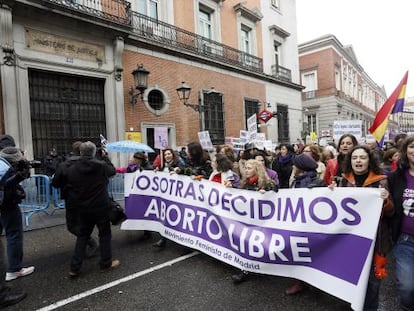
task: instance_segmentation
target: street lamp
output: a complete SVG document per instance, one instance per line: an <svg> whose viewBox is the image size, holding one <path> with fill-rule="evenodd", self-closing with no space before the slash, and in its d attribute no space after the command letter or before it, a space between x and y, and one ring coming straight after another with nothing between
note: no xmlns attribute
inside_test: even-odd
<svg viewBox="0 0 414 311"><path fill-rule="evenodd" d="M189 104L188 102L191 92L191 87L183 81L176 89L179 99L185 106L188 106L194 109L193 105Z"/></svg>
<svg viewBox="0 0 414 311"><path fill-rule="evenodd" d="M150 73L150 72L145 69L141 63L132 73L132 74L134 78L134 87L131 87L129 91L130 101L130 105L135 105L137 101L137 96L140 96L142 101L143 99L143 95L148 86L148 77ZM134 93L134 88L139 91L138 93Z"/></svg>
<svg viewBox="0 0 414 311"><path fill-rule="evenodd" d="M201 104L202 103L196 104L192 104L188 102L191 92L191 87L183 81L176 89L179 99L184 105L191 108L199 113L204 112L209 108L209 105ZM221 94L215 90L213 86L209 91L205 92L205 94Z"/></svg>

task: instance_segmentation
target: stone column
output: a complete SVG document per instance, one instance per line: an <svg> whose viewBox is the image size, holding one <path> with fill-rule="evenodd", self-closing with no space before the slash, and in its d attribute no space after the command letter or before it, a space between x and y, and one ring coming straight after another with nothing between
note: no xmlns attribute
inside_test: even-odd
<svg viewBox="0 0 414 311"><path fill-rule="evenodd" d="M12 12L11 8L4 4L0 6L0 59L1 63L0 72L2 84L1 83L3 98L4 123L4 128L6 133L12 135L18 144L19 142L19 127L21 120L19 110L19 97L17 91L16 60L16 55L14 49L13 37Z"/></svg>

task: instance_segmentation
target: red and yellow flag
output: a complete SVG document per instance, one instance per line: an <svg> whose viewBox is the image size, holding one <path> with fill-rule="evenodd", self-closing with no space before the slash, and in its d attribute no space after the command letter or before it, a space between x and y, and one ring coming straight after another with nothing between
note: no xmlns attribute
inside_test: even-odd
<svg viewBox="0 0 414 311"><path fill-rule="evenodd" d="M369 129L369 131L374 137L378 143L382 141L386 131L390 114L392 114L403 111L405 99L406 88L408 77L408 70L401 81L397 87L391 95L385 102L381 108L378 112L375 118L373 123Z"/></svg>

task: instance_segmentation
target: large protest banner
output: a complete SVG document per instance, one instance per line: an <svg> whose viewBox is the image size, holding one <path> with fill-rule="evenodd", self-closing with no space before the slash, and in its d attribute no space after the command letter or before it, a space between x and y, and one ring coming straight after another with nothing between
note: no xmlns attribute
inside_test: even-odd
<svg viewBox="0 0 414 311"><path fill-rule="evenodd" d="M353 310L362 310L377 228L382 206L379 190L372 188L346 188L282 189L277 193L270 191L263 194L259 192L228 188L206 180L194 181L189 177L158 172L144 171L125 175L125 206L128 220L123 223L121 229L130 230L153 230L173 241L202 252L226 263L250 272L297 278L351 303Z"/></svg>

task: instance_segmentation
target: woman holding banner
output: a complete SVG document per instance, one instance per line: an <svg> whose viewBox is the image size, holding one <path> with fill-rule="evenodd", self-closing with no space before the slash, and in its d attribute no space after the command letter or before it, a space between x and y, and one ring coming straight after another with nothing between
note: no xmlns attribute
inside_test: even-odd
<svg viewBox="0 0 414 311"><path fill-rule="evenodd" d="M184 162L179 156L172 148L167 148L161 151L162 158L161 156L160 158L160 162L159 166L155 167L154 168L155 171L160 171L170 173L174 173L179 170L180 170L185 166ZM153 247L162 248L164 248L166 244L167 240L167 239L162 236L161 237L158 241L153 244Z"/></svg>
<svg viewBox="0 0 414 311"><path fill-rule="evenodd" d="M256 191L263 193L267 191L278 191L278 185L276 185L274 181L269 178L265 170L265 167L258 161L254 159L248 159L245 164L245 173L241 181L240 185L240 189ZM247 280L248 272L243 270L238 273L231 276L234 284L238 284L243 282Z"/></svg>
<svg viewBox="0 0 414 311"><path fill-rule="evenodd" d="M318 177L317 172L318 164L315 159L311 156L309 152L304 152L294 157L293 162L293 180L291 184L291 188L307 188L322 187L326 186L322 180ZM291 295L296 294L300 292L304 289L304 283L300 280L295 280L295 282L285 290L285 295ZM304 151L307 147L309 150L309 145L305 145Z"/></svg>
<svg viewBox="0 0 414 311"><path fill-rule="evenodd" d="M208 180L219 183L227 187L238 188L240 185L240 179L237 173L232 170L233 166L233 162L224 154L218 153L212 159L212 164L213 171L210 176Z"/></svg>
<svg viewBox="0 0 414 311"><path fill-rule="evenodd" d="M372 261L364 305L364 311L378 310L381 280L387 276L385 266L387 261L386 256L390 251L392 247L391 236L387 225L390 218L394 213L394 206L392 202L388 197L389 195L387 178L380 167L378 159L370 149L365 146L356 146L349 150L348 156L345 161L343 168L342 179L338 186L345 187L368 187L381 188L380 195L383 200L383 207L376 238L374 250L374 257Z"/></svg>
<svg viewBox="0 0 414 311"><path fill-rule="evenodd" d="M390 174L388 179L391 195L396 211L391 223L392 229L392 238L395 243L393 251L395 259L395 269L396 285L402 311L414 310L414 134L404 139L400 151L400 157L397 169Z"/></svg>

